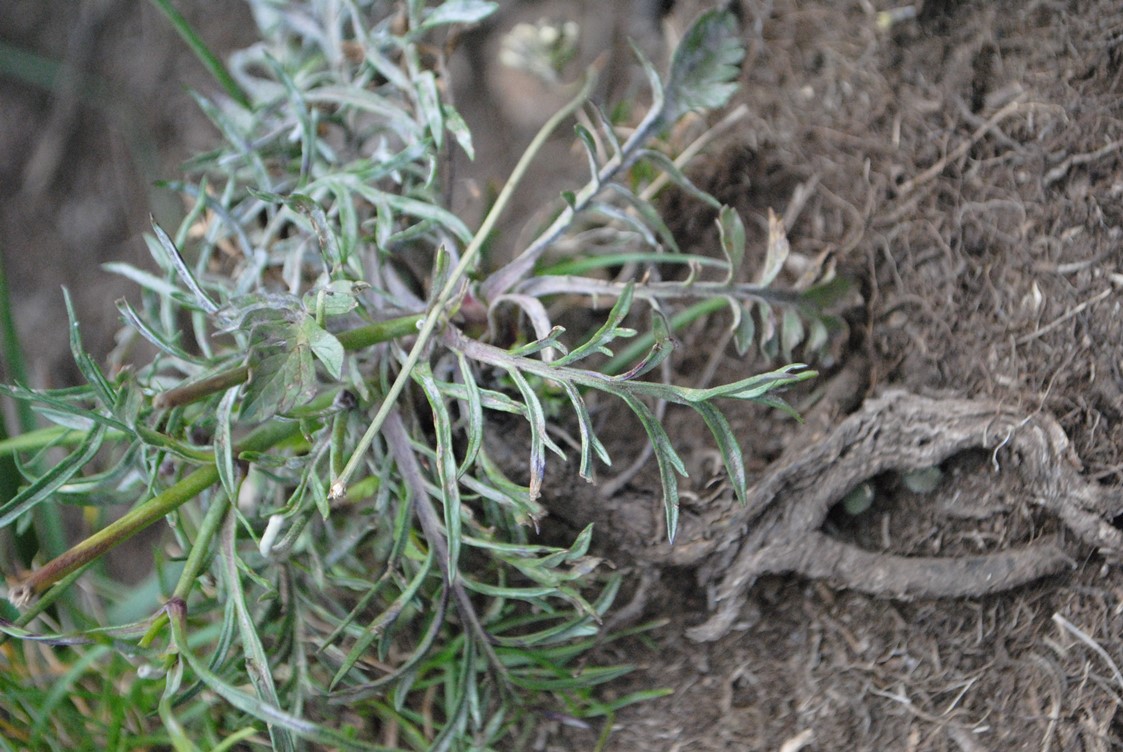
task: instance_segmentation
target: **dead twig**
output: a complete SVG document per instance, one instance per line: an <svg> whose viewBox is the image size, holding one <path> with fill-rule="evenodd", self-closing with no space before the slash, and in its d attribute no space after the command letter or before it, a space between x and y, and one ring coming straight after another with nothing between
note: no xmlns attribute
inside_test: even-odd
<svg viewBox="0 0 1123 752"><path fill-rule="evenodd" d="M1037 338L1054 329L1069 320L1078 315L1091 306L1103 300L1113 291L1110 287L1102 291L1092 298L1076 306L1048 324L1034 331L1015 340L1016 345L1022 345Z"/></svg>

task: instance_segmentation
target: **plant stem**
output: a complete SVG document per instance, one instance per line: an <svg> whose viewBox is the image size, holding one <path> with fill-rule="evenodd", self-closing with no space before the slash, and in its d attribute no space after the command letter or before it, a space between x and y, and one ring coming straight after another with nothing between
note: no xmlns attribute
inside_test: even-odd
<svg viewBox="0 0 1123 752"><path fill-rule="evenodd" d="M595 78L589 74L579 94L544 124L521 157L504 187L429 310L414 344L372 421L356 446L343 470L332 482L328 497L335 500L345 494L347 485L396 402L430 341L438 323L444 319L446 306L462 286L464 279L517 186L552 132L587 100Z"/></svg>
<svg viewBox="0 0 1123 752"><path fill-rule="evenodd" d="M59 446L75 446L81 443L86 436L86 431L64 427L56 425L28 432L12 437L0 440L0 456L5 456L25 451L39 450L53 443ZM106 432L107 439L115 437L119 438L123 435L115 431L111 430Z"/></svg>
<svg viewBox="0 0 1123 752"><path fill-rule="evenodd" d="M165 409L189 404L214 393L221 392L245 382L249 377L249 367L244 365L225 370L204 379L168 390L157 395L153 399L153 406L157 409Z"/></svg>
<svg viewBox="0 0 1123 752"><path fill-rule="evenodd" d="M204 564L210 549L210 544L230 508L230 501L216 496L204 517L188 556L186 563L171 597L186 600ZM168 621L167 611L162 611L153 621L139 643L139 647L148 647Z"/></svg>
<svg viewBox="0 0 1123 752"><path fill-rule="evenodd" d="M11 601L18 607L24 605L62 578L100 557L168 514L218 481L218 470L213 462L200 467L161 493L135 508L114 522L85 539L32 573L11 591ZM300 433L301 423L297 421L274 420L252 432L237 448L236 452L262 452L287 439ZM324 394L308 404L310 410L325 409L331 404L332 394Z"/></svg>
<svg viewBox="0 0 1123 752"><path fill-rule="evenodd" d="M159 409L185 405L246 382L250 375L250 367L242 365L222 371L204 379L168 390L153 398L153 406ZM339 333L336 337L346 351L356 351L372 345L409 335L416 332L417 323L422 320L424 314L413 314L381 322L377 322Z"/></svg>
<svg viewBox="0 0 1123 752"><path fill-rule="evenodd" d="M649 111L617 153L608 160L591 180L575 194L572 205L567 205L551 225L514 259L490 275L481 285L481 291L485 299L491 300L508 291L519 281L528 277L538 259L568 228L576 215L585 210L606 185L612 181L620 170L628 166L638 154L643 145L663 122L664 110L661 104Z"/></svg>
<svg viewBox="0 0 1123 752"><path fill-rule="evenodd" d="M614 375L619 373L640 359L655 343L655 336L653 332L648 332L639 336L608 361L601 369L604 373ZM676 332L693 321L710 315L729 305L728 300L721 296L705 299L671 316L669 322L670 332Z"/></svg>
<svg viewBox="0 0 1123 752"><path fill-rule="evenodd" d="M18 586L11 591L11 601L18 607L28 603L32 597L40 594L57 581L88 563L98 558L206 489L218 480L218 470L213 464L199 468L165 491L115 521L33 572Z"/></svg>

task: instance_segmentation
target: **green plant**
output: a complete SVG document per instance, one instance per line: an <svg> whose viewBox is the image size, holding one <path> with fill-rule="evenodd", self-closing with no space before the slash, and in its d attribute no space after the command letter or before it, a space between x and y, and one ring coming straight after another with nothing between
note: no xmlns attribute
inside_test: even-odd
<svg viewBox="0 0 1123 752"><path fill-rule="evenodd" d="M61 503L97 510L128 502L131 509L50 562L6 552L5 569L32 568L10 591L0 631L22 642L0 645L0 666L9 677L35 674L38 650L64 651L71 666L63 695L37 682L0 700L9 737L30 745L107 748L129 737L184 750L252 744L293 750L310 741L330 748L488 749L526 730L541 706L577 719L604 717L652 692L601 702L595 688L629 668L582 666L611 604L620 580L600 574L588 527L566 548L535 543L547 454L565 455L552 431L573 420L581 476L592 479L595 461L610 462L587 403L592 394L620 400L634 413L653 450L662 484L668 536L675 536L682 463L653 406L662 401L692 408L709 426L737 493L746 485L740 447L717 401L730 398L787 407L774 391L815 375L798 364L705 390L642 379L671 355L674 326L725 307L732 309L739 350L760 344L790 358L794 347L822 345L828 332L807 294L771 289L788 253L782 227L774 217L766 257L754 284L738 281L746 234L736 213L691 185L659 139L687 112L724 105L733 90L742 52L731 16L704 14L679 45L665 84L645 60L654 103L624 141L607 115L586 100L591 83L541 130L476 230L445 207L442 182L449 148L473 152L469 129L443 95L445 59L433 40L490 15L496 4L477 0L378 2L276 4L253 2L264 42L234 57L229 74L209 52L205 59L229 94L222 102L198 98L226 143L187 165L193 181L168 185L186 197L190 210L172 235L155 223L148 243L158 271L109 265L140 284L142 304L117 303L130 332L156 349L151 363L107 375L83 348L77 319L68 301L72 350L86 384L44 393L13 385L3 390L55 425L0 442L25 473L25 485L0 505L0 527L34 540L34 512ZM489 270L480 255L511 195L549 133L575 115L591 174L532 243L505 264ZM651 200L668 179L717 212L724 260L682 254ZM129 596L101 572L105 552L162 519L174 540L145 585ZM496 412L523 418L530 432L525 485L491 455ZM576 339L555 323L545 302L560 297L615 301L604 321ZM613 240L552 268L542 257L563 238L585 240L597 233ZM637 300L651 311L650 331L623 364L609 349L634 336ZM675 263L689 274L663 282L651 271ZM94 698L103 709L90 720L74 709ZM82 598L68 589L87 572ZM622 266L632 279L601 273ZM671 317L670 306L696 303Z"/></svg>

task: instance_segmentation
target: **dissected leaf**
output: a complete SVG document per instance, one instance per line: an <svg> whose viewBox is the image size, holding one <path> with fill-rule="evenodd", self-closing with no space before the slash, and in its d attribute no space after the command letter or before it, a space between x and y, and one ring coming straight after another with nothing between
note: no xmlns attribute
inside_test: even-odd
<svg viewBox="0 0 1123 752"><path fill-rule="evenodd" d="M508 367L508 373L516 386L527 408L527 418L531 432L530 455L530 477L529 492L531 500L536 500L540 495L545 469L545 449L548 448L564 460L565 454L548 435L546 429L546 418L539 398L520 371Z"/></svg>
<svg viewBox="0 0 1123 752"><path fill-rule="evenodd" d="M169 338L158 332L146 322L142 318L126 299L118 299L115 304L127 323L135 329L149 342L172 357L188 362L195 361L195 357L188 354Z"/></svg>
<svg viewBox="0 0 1123 752"><path fill-rule="evenodd" d="M219 307L214 301L203 289L171 239L163 229L152 218L151 225L161 248L165 255L166 260L172 264L182 280L193 293L198 304L206 312L212 314L217 311Z"/></svg>
<svg viewBox="0 0 1123 752"><path fill-rule="evenodd" d="M622 398L639 420L652 446L657 463L664 499L665 521L668 539L672 544L676 536L679 513L679 503L678 480L676 476L688 477L685 466L671 444L665 430L650 409L639 400L629 395L622 395Z"/></svg>
<svg viewBox="0 0 1123 752"><path fill-rule="evenodd" d="M596 181L599 169L597 150L597 145L593 134L584 126L579 123L574 126L575 133L584 147L591 177Z"/></svg>
<svg viewBox="0 0 1123 752"><path fill-rule="evenodd" d="M421 387L429 403L432 414L436 439L435 451L437 476L440 482L442 509L443 509L447 551L446 572L457 572L461 539L461 501L459 489L458 470L453 441L451 419L446 405L430 369L426 364L419 364L413 371L413 378Z"/></svg>
<svg viewBox="0 0 1123 752"><path fill-rule="evenodd" d="M76 365L104 407L112 409L118 400L118 392L108 381L95 361L84 348L81 337L79 323L68 290L63 288L64 301L67 313L70 349Z"/></svg>
<svg viewBox="0 0 1123 752"><path fill-rule="evenodd" d="M441 25L454 24L468 24L477 23L487 18L498 8L498 3L481 0L446 0L439 5L428 11L418 29L424 30Z"/></svg>
<svg viewBox="0 0 1123 752"><path fill-rule="evenodd" d="M591 453L595 452L602 462L610 466L611 462L608 452L594 431L588 409L576 387L569 380L561 382L572 405L578 421L581 444L581 460L579 466L579 475L586 480L593 480Z"/></svg>
<svg viewBox="0 0 1123 752"><path fill-rule="evenodd" d="M699 402L692 405L703 418L715 439L730 483L738 500L743 506L746 502L746 490L747 478L743 458L739 444L728 421L720 410L709 402Z"/></svg>
<svg viewBox="0 0 1123 752"><path fill-rule="evenodd" d="M737 87L739 68L744 52L735 17L729 11L710 11L702 14L686 32L674 53L667 82L664 88L664 102L665 121L673 122L688 111L698 109L712 109L724 106Z"/></svg>
<svg viewBox="0 0 1123 752"><path fill-rule="evenodd" d="M435 75L432 71L423 70L414 78L414 88L419 109L426 122L430 136L438 149L443 148L445 131L444 116L444 109L441 104Z"/></svg>
<svg viewBox="0 0 1123 752"><path fill-rule="evenodd" d="M599 353L610 356L612 352L607 349L607 344L620 337L630 337L635 335L635 330L619 326L630 310L634 288L634 283L628 283L621 292L609 314L605 322L589 340L577 347L567 354L554 360L552 365L563 366L587 357L593 353Z"/></svg>
<svg viewBox="0 0 1123 752"><path fill-rule="evenodd" d="M282 199L289 208L306 217L314 229L318 245L326 268L333 271L343 264L346 259L342 256L336 234L322 206L306 194L294 193Z"/></svg>
<svg viewBox="0 0 1123 752"><path fill-rule="evenodd" d="M652 163L664 175L688 194L703 202L712 208L720 210L723 206L714 196L695 185L675 163L672 159L665 154L655 150L645 150L642 155L643 159Z"/></svg>
<svg viewBox="0 0 1123 752"><path fill-rule="evenodd" d="M342 369L345 352L343 347L337 338L319 326L312 317L307 317L300 326L300 336L298 343L306 341L312 352L323 365L332 377L337 380L342 377Z"/></svg>
<svg viewBox="0 0 1123 752"><path fill-rule="evenodd" d="M73 452L42 475L20 490L17 494L0 506L0 529L6 527L26 513L36 505L44 501L62 485L85 467L98 452L105 438L106 430L105 426L100 424L93 427L87 434L83 441Z"/></svg>
<svg viewBox="0 0 1123 752"><path fill-rule="evenodd" d="M470 161L474 161L475 155L475 151L471 133L466 123L461 115L454 109L446 107L443 114L445 126L452 135L468 157Z"/></svg>
<svg viewBox="0 0 1123 752"><path fill-rule="evenodd" d="M308 342L295 345L291 350L278 352L272 351L259 358L251 358L249 379L243 388L243 399L239 416L244 420L252 422L262 421L276 414L289 412L295 407L309 401L316 393L315 371L311 349Z"/></svg>
<svg viewBox="0 0 1123 752"><path fill-rule="evenodd" d="M667 249L675 253L681 253L681 250L673 234L660 214L652 204L634 193L625 189L621 186L613 184L608 187L616 196L627 204L642 217L647 226L653 229L659 237Z"/></svg>
<svg viewBox="0 0 1123 752"><path fill-rule="evenodd" d="M676 342L670 332L670 326L660 310L652 308L652 333L654 337L654 342L644 359L625 372L613 378L617 380L626 381L635 379L650 371L662 363L672 353L676 346Z"/></svg>

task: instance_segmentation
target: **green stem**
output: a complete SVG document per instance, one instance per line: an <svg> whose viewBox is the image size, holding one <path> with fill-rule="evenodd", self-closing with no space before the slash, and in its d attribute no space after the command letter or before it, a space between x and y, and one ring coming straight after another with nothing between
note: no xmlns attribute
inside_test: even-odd
<svg viewBox="0 0 1123 752"><path fill-rule="evenodd" d="M161 493L135 508L111 524L77 544L29 575L23 582L11 590L11 601L18 606L25 604L48 589L51 585L105 554L207 489L219 480L217 467L212 463L200 467ZM289 438L300 434L301 422L276 420L255 430L237 447L236 452L262 452ZM312 401L308 406L312 411L325 409L331 404L332 394L325 394Z"/></svg>
<svg viewBox="0 0 1123 752"><path fill-rule="evenodd" d="M555 129L587 100L595 79L589 74L579 94L544 124L521 157L510 177L448 278L446 283L433 303L420 328L419 334L402 367L383 400L375 416L355 448L341 473L333 480L328 497L336 500L345 494L348 481L357 469L400 395L427 347L438 324L444 319L446 306L458 291L468 271L475 263L481 249L512 196L518 184L525 175L537 154Z"/></svg>
<svg viewBox="0 0 1123 752"><path fill-rule="evenodd" d="M45 428L27 432L16 436L0 440L0 456L6 456L19 452L39 450L51 444L59 446L75 446L81 443L85 439L87 432L82 430L68 428L61 426L51 426ZM106 431L106 438L112 438L115 434L118 438L123 435L113 431Z"/></svg>
<svg viewBox="0 0 1123 752"><path fill-rule="evenodd" d="M11 591L12 601L17 607L43 592L58 580L103 555L205 490L218 480L218 470L213 464L196 470L166 490L81 542L32 573L18 586Z"/></svg>
<svg viewBox="0 0 1123 752"><path fill-rule="evenodd" d="M249 366L238 366L220 372L201 380L168 390L153 398L153 406L162 409L185 405L246 382L250 376ZM413 314L370 324L339 333L336 337L346 351L356 351L380 343L412 334L417 331L417 323L422 320L424 314Z"/></svg>
<svg viewBox="0 0 1123 752"><path fill-rule="evenodd" d="M399 338L415 333L419 322L423 319L424 314L417 313L366 325L339 333L335 336L346 351L357 351L373 345Z"/></svg>
<svg viewBox="0 0 1123 752"><path fill-rule="evenodd" d="M188 404L215 393L220 392L243 383L249 379L249 366L240 366L225 370L204 379L168 390L157 395L153 399L153 406L157 409L165 409Z"/></svg>
<svg viewBox="0 0 1123 752"><path fill-rule="evenodd" d="M210 551L210 543L220 527L230 507L227 499L216 497L205 515L190 551L183 570L172 595L173 598L180 598L185 601L195 584ZM168 619L166 611L162 611L154 620L139 643L140 647L148 647L167 623Z"/></svg>

